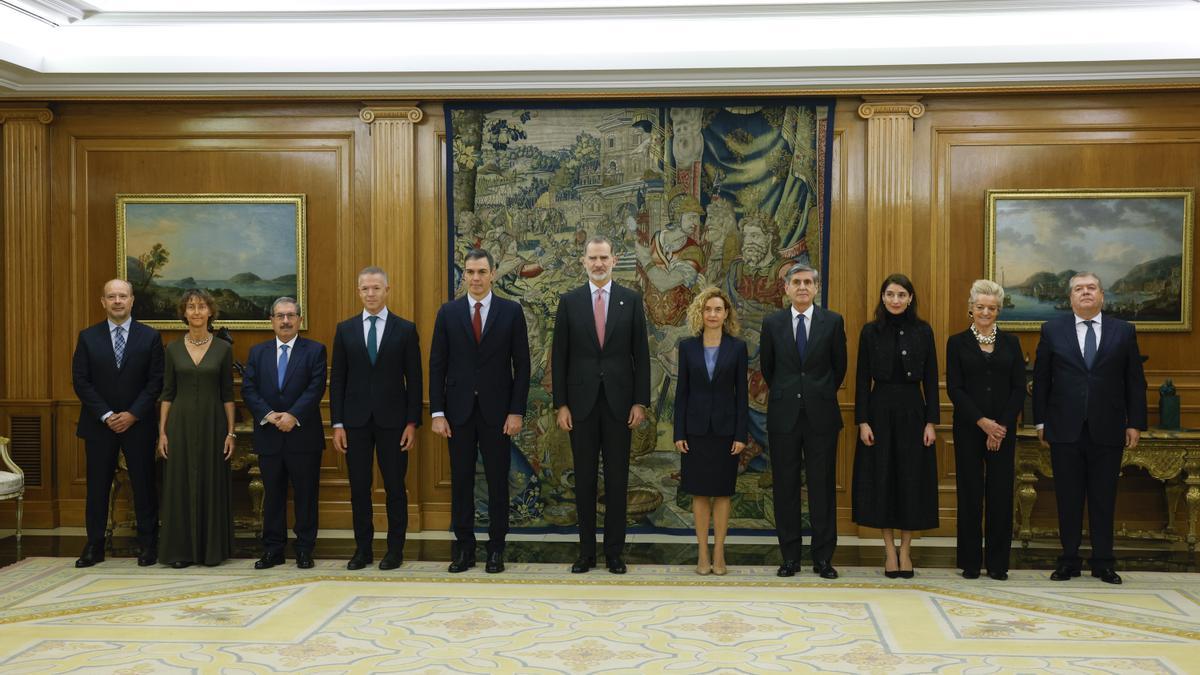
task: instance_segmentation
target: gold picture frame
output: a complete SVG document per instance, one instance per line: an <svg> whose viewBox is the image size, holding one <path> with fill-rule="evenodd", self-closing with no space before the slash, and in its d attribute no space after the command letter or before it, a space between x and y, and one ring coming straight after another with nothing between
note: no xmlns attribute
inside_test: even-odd
<svg viewBox="0 0 1200 675"><path fill-rule="evenodd" d="M986 276L1004 286L1006 295L999 326L1012 331L1039 331L1042 321L1070 311L1067 284L1072 273L1085 270L1099 275L1105 289L1105 313L1133 322L1141 332L1185 332L1191 330L1194 207L1195 191L1191 188L1151 188L1147 189L1031 190L987 190L985 241Z"/></svg>
<svg viewBox="0 0 1200 675"><path fill-rule="evenodd" d="M204 288L214 295L221 311L213 324L233 330L271 330L270 304L276 297L289 296L307 307L306 202L305 194L120 194L116 195L117 276L130 282L135 288L134 318L156 329L183 329L174 304L186 288ZM300 329L308 327L305 315Z"/></svg>

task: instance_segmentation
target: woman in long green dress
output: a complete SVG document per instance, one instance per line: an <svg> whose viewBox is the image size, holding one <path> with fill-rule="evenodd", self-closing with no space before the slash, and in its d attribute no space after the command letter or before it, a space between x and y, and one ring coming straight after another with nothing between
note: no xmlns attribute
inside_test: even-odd
<svg viewBox="0 0 1200 675"><path fill-rule="evenodd" d="M159 424L158 454L164 461L162 520L158 560L179 570L196 562L214 566L231 557L233 537L230 466L235 444L231 346L223 340L213 340L211 321L218 311L213 298L204 290L188 289L179 303L180 316L189 328L183 337L165 347L165 370Z"/></svg>

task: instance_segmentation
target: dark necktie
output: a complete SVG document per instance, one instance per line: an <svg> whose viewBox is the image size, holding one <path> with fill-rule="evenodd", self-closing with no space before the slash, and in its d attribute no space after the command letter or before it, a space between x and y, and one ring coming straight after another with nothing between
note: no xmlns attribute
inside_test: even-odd
<svg viewBox="0 0 1200 675"><path fill-rule="evenodd" d="M476 302L474 306L474 313L472 321L474 336L477 343L481 342L482 323L481 310L482 306L482 302Z"/></svg>
<svg viewBox="0 0 1200 675"><path fill-rule="evenodd" d="M1086 326L1086 332L1084 337L1083 356L1085 364L1090 371L1094 363L1097 351L1097 340L1094 328L1094 321L1088 320L1083 322Z"/></svg>
<svg viewBox="0 0 1200 675"><path fill-rule="evenodd" d="M123 326L117 326L114 331L114 349L117 368L122 367L124 354L126 346L126 340Z"/></svg>
<svg viewBox="0 0 1200 675"><path fill-rule="evenodd" d="M798 355L803 363L807 341L807 335L805 327L805 315L799 313L795 336Z"/></svg>
<svg viewBox="0 0 1200 675"><path fill-rule="evenodd" d="M282 391L284 379L288 362L288 345L280 345L281 352L277 364L277 388Z"/></svg>
<svg viewBox="0 0 1200 675"><path fill-rule="evenodd" d="M367 350L370 362L374 366L377 356L377 338L376 323L380 317L377 316L369 316L370 327L367 336Z"/></svg>

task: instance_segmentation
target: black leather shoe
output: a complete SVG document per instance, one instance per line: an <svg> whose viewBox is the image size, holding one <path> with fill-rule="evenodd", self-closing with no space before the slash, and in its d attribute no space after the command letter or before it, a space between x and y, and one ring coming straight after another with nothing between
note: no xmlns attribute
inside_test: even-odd
<svg viewBox="0 0 1200 675"><path fill-rule="evenodd" d="M836 569L831 564L829 561L816 561L813 565L813 572L817 574L822 578L827 579L837 579L839 575Z"/></svg>
<svg viewBox="0 0 1200 675"><path fill-rule="evenodd" d="M503 572L505 568L502 552L495 551L488 554L487 561L485 567L485 572L491 574Z"/></svg>
<svg viewBox="0 0 1200 675"><path fill-rule="evenodd" d="M476 563L476 559L473 553L460 552L458 556L452 561L448 568L448 572L453 573L459 573L464 572L474 567Z"/></svg>
<svg viewBox="0 0 1200 675"><path fill-rule="evenodd" d="M778 569L776 573L778 577L791 577L795 575L799 569L799 562L792 560L785 560L781 566Z"/></svg>
<svg viewBox="0 0 1200 675"><path fill-rule="evenodd" d="M138 566L143 567L149 567L157 564L157 552L153 548L148 550L144 550L138 555L137 562Z"/></svg>
<svg viewBox="0 0 1200 675"><path fill-rule="evenodd" d="M596 566L596 560L594 556L580 556L572 565L570 571L573 573L585 573Z"/></svg>
<svg viewBox="0 0 1200 675"><path fill-rule="evenodd" d="M1123 583L1123 581L1119 574L1112 568L1103 568L1099 569L1094 569L1091 571L1091 575L1106 583L1119 585Z"/></svg>
<svg viewBox="0 0 1200 675"><path fill-rule="evenodd" d="M362 569L373 562L372 556L371 552L357 551L347 563L346 568L353 571Z"/></svg>
<svg viewBox="0 0 1200 675"><path fill-rule="evenodd" d="M188 567L192 564L191 561L177 561L170 564L173 569L183 569Z"/></svg>
<svg viewBox="0 0 1200 675"><path fill-rule="evenodd" d="M620 556L607 558L606 565L609 572L613 574L624 574L628 571L626 565Z"/></svg>
<svg viewBox="0 0 1200 675"><path fill-rule="evenodd" d="M1004 581L1008 579L1008 575L1007 571L995 571L995 572L988 570L988 577L994 580L1000 581Z"/></svg>
<svg viewBox="0 0 1200 675"><path fill-rule="evenodd" d="M968 570L964 569L961 574L963 578L972 580L977 579L981 576L980 570L974 569Z"/></svg>
<svg viewBox="0 0 1200 675"><path fill-rule="evenodd" d="M307 551L296 551L296 567L302 569L311 569L314 565L314 560L311 552Z"/></svg>
<svg viewBox="0 0 1200 675"><path fill-rule="evenodd" d="M1064 564L1059 564L1049 578L1054 581L1067 581L1075 577L1079 577L1081 573L1080 569Z"/></svg>
<svg viewBox="0 0 1200 675"><path fill-rule="evenodd" d="M262 557L254 563L254 569L258 570L269 569L275 566L285 564L285 558L282 552L276 552L274 553L264 553Z"/></svg>
<svg viewBox="0 0 1200 675"><path fill-rule="evenodd" d="M392 551L388 551L381 560L378 566L380 570L390 570L395 569L401 566L403 562L403 553Z"/></svg>
<svg viewBox="0 0 1200 675"><path fill-rule="evenodd" d="M83 568L90 567L96 564L104 561L104 552L102 547L88 545L84 548L80 556L75 563L75 568Z"/></svg>

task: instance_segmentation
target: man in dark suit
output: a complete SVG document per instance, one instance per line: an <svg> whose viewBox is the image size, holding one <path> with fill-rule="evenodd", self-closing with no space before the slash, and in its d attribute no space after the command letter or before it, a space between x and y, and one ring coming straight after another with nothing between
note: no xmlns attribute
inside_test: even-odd
<svg viewBox="0 0 1200 675"><path fill-rule="evenodd" d="M313 554L318 526L318 487L324 435L320 404L326 383L326 348L320 343L298 336L302 311L298 302L291 297L280 297L271 307L271 322L276 338L251 347L243 376L242 394L254 422L254 449L257 454L264 487L262 539L264 552L254 569L267 569L285 562L286 528L286 500L289 481L294 495L295 527L295 554L298 568L313 568Z"/></svg>
<svg viewBox="0 0 1200 675"><path fill-rule="evenodd" d="M108 318L80 332L72 363L73 386L81 404L76 435L85 440L87 493L85 511L87 543L75 566L81 568L104 561L104 547L111 485L118 462L118 452L123 449L133 494L139 547L138 565L147 566L157 563L158 510L154 458L157 435L157 400L163 385L164 363L163 343L158 332L130 318L134 299L132 284L122 279L113 279L105 284L101 301Z"/></svg>
<svg viewBox="0 0 1200 675"><path fill-rule="evenodd" d="M611 273L617 261L608 238L596 236L588 241L581 260L590 282L561 296L558 307L552 346L553 399L559 428L570 432L575 475L576 507L581 546L580 555L571 568L572 573L584 573L596 565L595 543L598 468L601 455L604 463L605 493L604 551L609 572L623 575L627 569L622 557L625 535L626 508L631 430L643 423L650 397L648 337L642 296L631 290L614 284Z"/></svg>
<svg viewBox="0 0 1200 675"><path fill-rule="evenodd" d="M491 291L496 267L490 252L474 248L466 254L463 276L467 287L467 296L444 304L437 313L431 348L429 393L433 432L448 439L451 470L451 523L457 540L449 573L463 572L475 565L474 498L476 455L481 453L488 490L489 536L485 572L498 573L504 570L503 553L509 525L508 477L511 463L511 437L521 431L530 381L529 345L525 317L519 303L497 297Z"/></svg>
<svg viewBox="0 0 1200 675"><path fill-rule="evenodd" d="M1147 423L1146 384L1134 325L1102 313L1104 297L1101 281L1095 274L1080 271L1069 280L1072 314L1043 322L1036 354L1033 389L1033 411L1040 441L1050 445L1062 552L1051 579L1062 582L1081 574L1079 551L1082 538L1082 518L1085 500L1089 515L1089 530L1092 547L1090 562L1092 575L1107 583L1120 584L1122 580L1115 570L1113 527L1117 485L1124 448L1135 448Z"/></svg>
<svg viewBox="0 0 1200 675"><path fill-rule="evenodd" d="M365 310L337 325L334 341L330 381L330 401L334 448L345 454L349 477L356 550L346 568L358 571L373 561L372 543L374 534L372 494L374 456L378 459L386 493L388 527L387 550L378 567L388 571L402 565L407 523L407 497L405 485L409 451L414 448L422 410L422 369L419 342L415 324L389 312L385 304L389 288L386 272L377 267L365 267L358 275L357 286Z"/></svg>
<svg viewBox="0 0 1200 675"><path fill-rule="evenodd" d="M767 423L769 449L772 468L776 525L783 561L776 574L782 577L792 577L799 569L802 547L801 522L801 470L806 473L812 535L811 550L814 572L827 580L839 577L831 562L836 545L836 453L838 436L843 425L836 394L847 371L847 349L843 317L813 304L819 292L819 272L804 264L794 264L787 273L786 292L792 303L789 308L767 315L761 327L760 369L770 389Z"/></svg>

